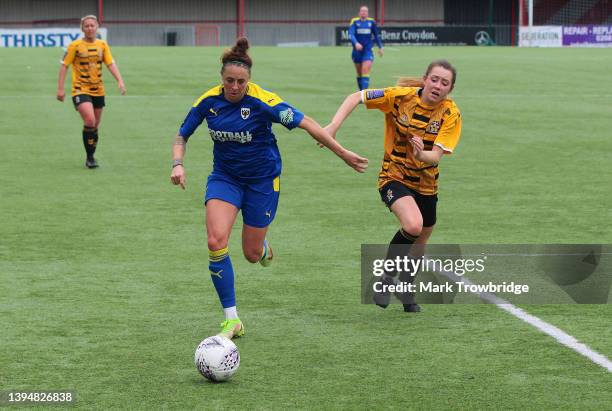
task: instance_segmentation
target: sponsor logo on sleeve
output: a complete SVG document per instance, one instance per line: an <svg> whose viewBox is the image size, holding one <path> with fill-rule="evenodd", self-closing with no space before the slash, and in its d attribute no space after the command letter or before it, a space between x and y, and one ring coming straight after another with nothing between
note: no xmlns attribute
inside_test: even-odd
<svg viewBox="0 0 612 411"><path fill-rule="evenodd" d="M366 100L372 100L384 97L384 90L377 89L375 90L368 90L366 93Z"/></svg>
<svg viewBox="0 0 612 411"><path fill-rule="evenodd" d="M288 109L281 111L279 114L280 121L283 125L288 126L293 122L294 117L294 113L291 108L288 108Z"/></svg>

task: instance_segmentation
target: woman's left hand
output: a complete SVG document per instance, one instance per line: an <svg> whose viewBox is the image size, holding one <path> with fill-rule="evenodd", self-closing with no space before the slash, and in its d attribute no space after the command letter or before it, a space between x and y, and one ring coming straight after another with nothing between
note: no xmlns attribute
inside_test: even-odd
<svg viewBox="0 0 612 411"><path fill-rule="evenodd" d="M118 87L122 95L125 95L126 93L126 88L124 83L123 82L119 82L121 83L118 83Z"/></svg>
<svg viewBox="0 0 612 411"><path fill-rule="evenodd" d="M422 138L415 136L410 137L410 141L413 147L413 153L416 157L417 156L419 152L423 151L424 147L424 144Z"/></svg>

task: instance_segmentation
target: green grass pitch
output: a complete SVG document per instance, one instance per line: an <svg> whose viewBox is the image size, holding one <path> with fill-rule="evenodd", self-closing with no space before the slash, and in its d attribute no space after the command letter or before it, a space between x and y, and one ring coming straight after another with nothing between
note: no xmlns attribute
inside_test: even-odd
<svg viewBox="0 0 612 411"><path fill-rule="evenodd" d="M319 149L305 132L274 126L284 160L279 211L269 233L277 258L269 269L247 263L240 254L240 225L235 226L230 245L235 267L239 311L248 335L237 341L242 357L240 369L229 383L211 384L200 377L193 364L194 347L204 338L217 332L223 315L209 277L202 200L205 178L211 168L211 142L204 124L189 142L186 159L188 186L184 192L169 183L172 139L190 106L201 93L219 82L219 48L112 48L129 92L121 98L110 73L104 69L108 93L97 157L102 167L94 171L85 169L79 119L69 100L61 105L55 98L60 49L0 49L0 205L2 212L0 244L0 390L76 390L78 409L200 408L325 409L610 409L612 374L492 305L427 305L420 315L405 315L397 305L385 311L360 303L359 252L361 243L387 243L398 226L377 195L376 180L382 156L383 114L358 108L338 135L345 146L371 159L367 174L356 174L328 151ZM463 135L456 152L442 161L438 225L431 241L437 243L612 243L612 204L610 163L612 147L612 49L391 48L373 64L372 87L393 85L397 76L420 75L431 60L446 57L459 68L454 97L463 114ZM347 48L286 49L255 47L253 81L275 92L324 125L345 96L355 90L354 72ZM526 310L559 327L606 356L612 357L612 306L525 306Z"/></svg>

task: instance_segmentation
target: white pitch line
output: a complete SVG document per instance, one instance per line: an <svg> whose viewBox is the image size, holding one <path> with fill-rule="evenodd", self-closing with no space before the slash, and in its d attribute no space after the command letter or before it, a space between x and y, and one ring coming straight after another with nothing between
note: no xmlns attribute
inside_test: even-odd
<svg viewBox="0 0 612 411"><path fill-rule="evenodd" d="M491 293L481 293L473 292L483 300L496 305L501 309L552 337L559 343L571 349L587 358L596 364L608 370L608 372L612 372L612 362L605 356L595 351L585 344L580 342L574 337L568 334L559 328L542 320L539 318L517 307L511 303ZM453 272L443 270L439 273L456 282L462 282L467 285L475 285L468 278L459 276Z"/></svg>

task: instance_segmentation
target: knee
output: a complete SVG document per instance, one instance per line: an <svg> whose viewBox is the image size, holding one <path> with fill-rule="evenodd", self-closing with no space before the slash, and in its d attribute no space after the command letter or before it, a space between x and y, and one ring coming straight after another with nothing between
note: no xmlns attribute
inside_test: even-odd
<svg viewBox="0 0 612 411"><path fill-rule="evenodd" d="M220 250L228 246L228 239L220 235L208 233L208 249L213 251Z"/></svg>
<svg viewBox="0 0 612 411"><path fill-rule="evenodd" d="M97 128L97 126L96 121L94 117L88 118L90 117L88 117L84 119L84 126L86 127L93 128Z"/></svg>
<svg viewBox="0 0 612 411"><path fill-rule="evenodd" d="M243 250L244 255L247 261L251 263L256 263L260 260L262 256L263 248L245 247Z"/></svg>
<svg viewBox="0 0 612 411"><path fill-rule="evenodd" d="M423 227L423 222L421 221L410 221L402 223L402 229L407 233L413 236L414 237L419 237L422 231Z"/></svg>

